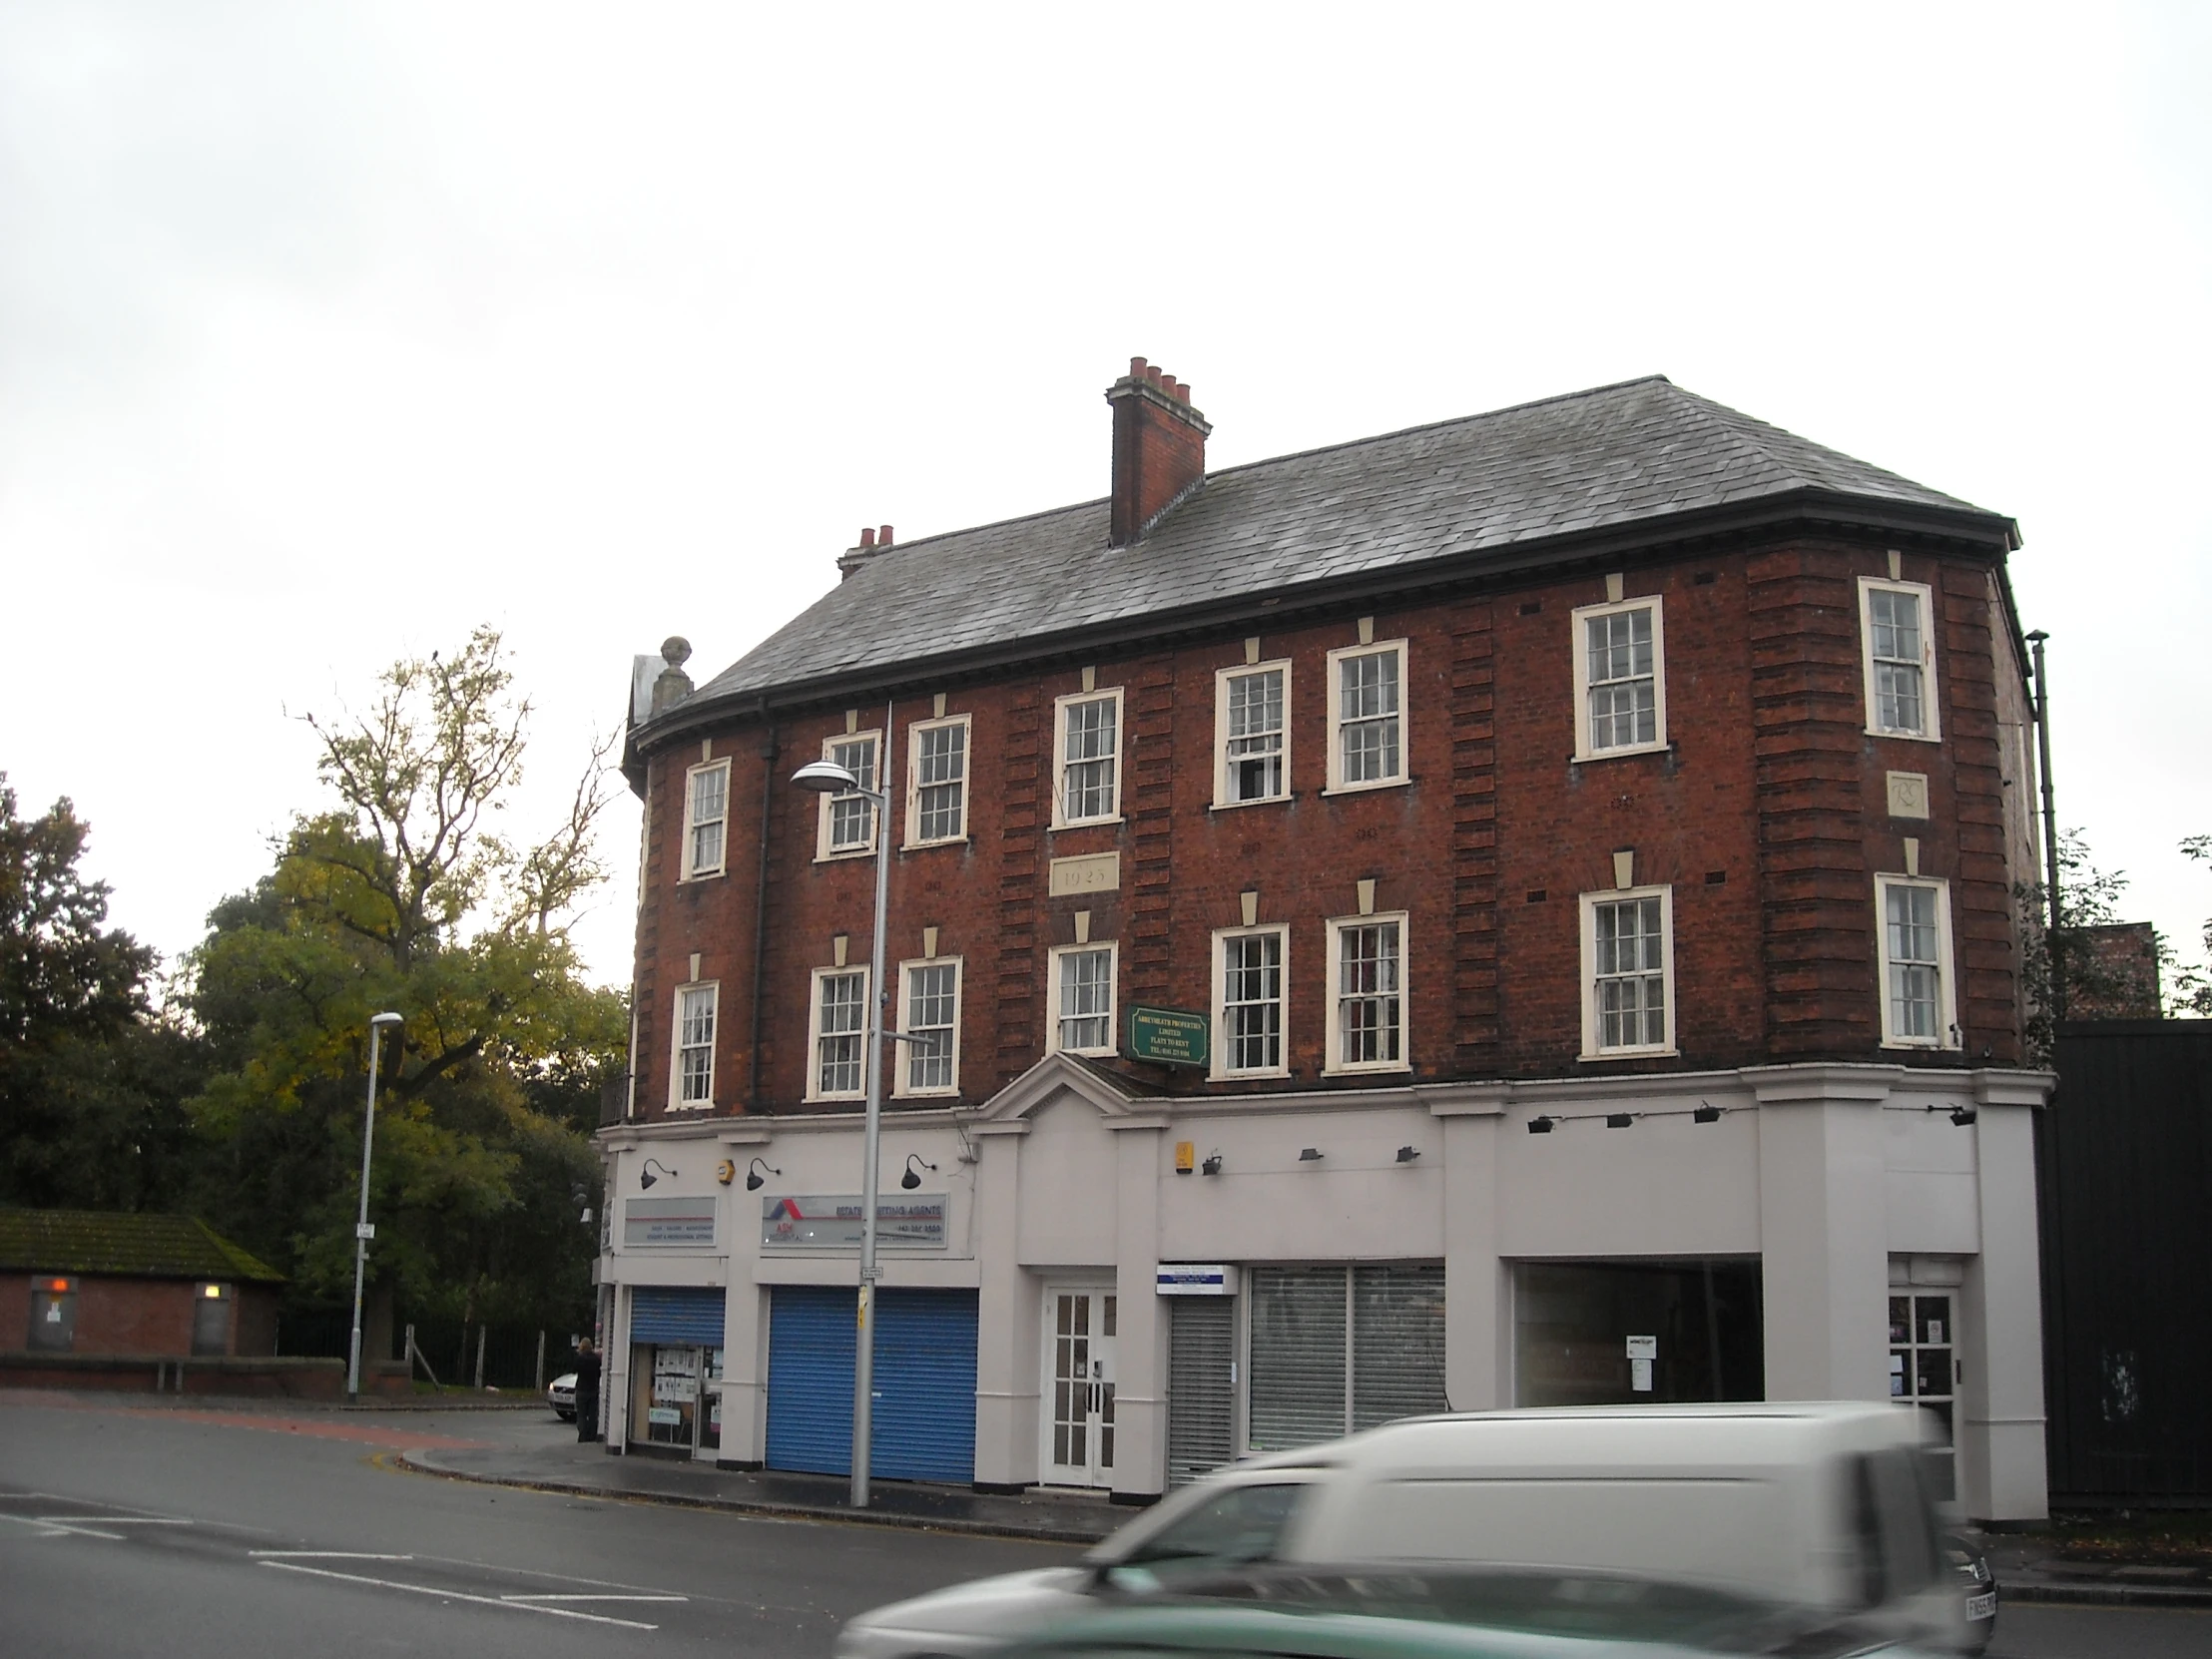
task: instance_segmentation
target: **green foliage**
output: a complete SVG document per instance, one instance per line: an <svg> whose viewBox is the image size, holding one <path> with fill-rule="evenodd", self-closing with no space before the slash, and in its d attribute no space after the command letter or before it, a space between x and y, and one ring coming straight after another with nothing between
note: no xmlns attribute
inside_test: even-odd
<svg viewBox="0 0 2212 1659"><path fill-rule="evenodd" d="M2190 966L2179 970L2172 977L2175 1004L2178 1010L2201 1016L2212 1016L2212 983L2204 966ZM2187 836L2180 844L2180 849L2188 858L2212 865L2212 833ZM2208 918L2203 927L2202 940L2207 963L2212 963L2212 918Z"/></svg>
<svg viewBox="0 0 2212 1659"><path fill-rule="evenodd" d="M2054 937L2047 926L2047 884L2039 882L2015 886L2022 927L2026 1051L2031 1064L2049 1065L2058 1018L2082 1016L2083 1011L2151 1002L2156 985L2141 983L2130 970L2095 953L2079 935L2083 930L2123 923L2119 902L2129 883L2124 871L2102 871L2094 865L2084 832L2079 828L2060 830L2057 838L2060 928ZM2172 949L2163 935L2155 935L2155 961L2170 975L2174 969Z"/></svg>
<svg viewBox="0 0 2212 1659"><path fill-rule="evenodd" d="M406 660L386 672L370 711L335 723L307 720L323 746L319 769L337 804L296 820L256 889L222 901L190 963L189 1007L210 1063L191 1107L196 1128L214 1151L199 1198L211 1224L292 1274L298 1293L337 1297L349 1294L370 1015L394 1009L406 1023L383 1053L370 1192L372 1280L427 1316L560 1320L587 1298L592 1238L578 1221L578 1195L596 1189L597 1162L589 1143L599 1080L622 1064L628 1013L621 993L585 984L562 922L600 873L591 836L604 802L604 745L593 756L566 823L540 844L521 848L493 830L520 776L528 704L514 699L497 634L480 628L451 662Z"/></svg>
<svg viewBox="0 0 2212 1659"><path fill-rule="evenodd" d="M138 1209L158 1197L155 1171L168 1167L160 1156L183 1132L176 1092L168 1089L176 1033L146 1024L147 987L157 956L122 930L105 928L109 888L84 878L78 867L89 831L65 798L36 820L20 818L15 792L0 773L0 1200L38 1206Z"/></svg>

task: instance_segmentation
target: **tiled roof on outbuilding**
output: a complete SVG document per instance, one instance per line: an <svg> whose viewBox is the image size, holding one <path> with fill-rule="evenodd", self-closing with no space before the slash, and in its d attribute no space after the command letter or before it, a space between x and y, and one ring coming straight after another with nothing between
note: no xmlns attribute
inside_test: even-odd
<svg viewBox="0 0 2212 1659"><path fill-rule="evenodd" d="M0 1208L0 1271L279 1283L285 1278L193 1217L168 1215Z"/></svg>
<svg viewBox="0 0 2212 1659"><path fill-rule="evenodd" d="M1605 532L1686 530L1723 510L1800 500L1829 511L1937 522L2001 551L2017 543L2011 521L1744 415L1655 376L1215 472L1135 544L1109 548L1107 500L922 539L863 556L849 578L696 693L690 705L888 675L936 661L1099 633L1263 595L1295 600L1300 590L1411 582L1434 564L1473 576L1545 562L1548 542L1561 560Z"/></svg>

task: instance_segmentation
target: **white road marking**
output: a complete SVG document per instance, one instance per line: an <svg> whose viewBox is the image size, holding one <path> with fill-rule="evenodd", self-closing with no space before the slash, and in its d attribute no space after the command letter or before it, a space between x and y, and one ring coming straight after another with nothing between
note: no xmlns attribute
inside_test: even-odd
<svg viewBox="0 0 2212 1659"><path fill-rule="evenodd" d="M674 1594L508 1594L501 1597L501 1601L526 1603L535 1602L636 1602L681 1603L689 1601L687 1596Z"/></svg>
<svg viewBox="0 0 2212 1659"><path fill-rule="evenodd" d="M10 1520L38 1529L36 1535L43 1538L74 1536L94 1537L114 1541L124 1541L124 1534L101 1530L88 1526L62 1524L31 1516L0 1513L0 1519Z"/></svg>
<svg viewBox="0 0 2212 1659"><path fill-rule="evenodd" d="M257 1558L286 1559L290 1558L389 1561L407 1561L415 1558L409 1554L400 1554L315 1550L249 1550L249 1556Z"/></svg>
<svg viewBox="0 0 2212 1659"><path fill-rule="evenodd" d="M267 1567L440 1598L484 1605L505 1610L528 1611L542 1614L643 1630L658 1630L657 1625L578 1610L529 1602L515 1602L454 1590L339 1572L284 1560L263 1559L258 1564Z"/></svg>
<svg viewBox="0 0 2212 1659"><path fill-rule="evenodd" d="M190 1526L196 1524L192 1520L183 1518L127 1515L59 1515L31 1517L43 1523L60 1525L100 1523L128 1525L173 1526Z"/></svg>

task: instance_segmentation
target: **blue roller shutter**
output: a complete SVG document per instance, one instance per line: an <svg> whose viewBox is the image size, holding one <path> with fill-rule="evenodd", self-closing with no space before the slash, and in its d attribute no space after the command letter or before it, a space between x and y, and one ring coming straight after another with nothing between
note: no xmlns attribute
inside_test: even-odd
<svg viewBox="0 0 2212 1659"><path fill-rule="evenodd" d="M855 1300L851 1289L779 1286L772 1292L767 1439L767 1463L775 1468L841 1474L849 1473L854 1363Z"/></svg>
<svg viewBox="0 0 2212 1659"><path fill-rule="evenodd" d="M968 1483L973 1480L974 1456L977 1319L977 1292L954 1290L897 1290L882 1293L876 1341L872 1465L884 1477Z"/></svg>
<svg viewBox="0 0 2212 1659"><path fill-rule="evenodd" d="M876 1476L966 1483L973 1479L977 1293L951 1290L885 1290L878 1296L871 1472ZM767 1461L772 1467L848 1474L855 1332L854 1294L849 1289L776 1287L772 1305Z"/></svg>
<svg viewBox="0 0 2212 1659"><path fill-rule="evenodd" d="M726 1295L725 1290L642 1286L633 1288L630 1336L631 1342L716 1348L724 1346Z"/></svg>

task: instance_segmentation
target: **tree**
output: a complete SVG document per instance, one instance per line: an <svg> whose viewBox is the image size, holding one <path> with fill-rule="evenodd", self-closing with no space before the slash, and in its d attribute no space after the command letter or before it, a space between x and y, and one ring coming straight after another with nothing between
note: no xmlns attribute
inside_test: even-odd
<svg viewBox="0 0 2212 1659"><path fill-rule="evenodd" d="M2173 977L2176 1007L2200 1016L2212 1016L2212 980L2208 980L2205 967L2189 967L2177 971ZM2212 833L2187 836L2179 845L2186 857L2212 865ZM2212 963L2212 918L2208 918L2203 927L2202 940L2208 963Z"/></svg>
<svg viewBox="0 0 2212 1659"><path fill-rule="evenodd" d="M570 1195L597 1186L586 1115L558 1108L622 1064L628 1013L620 993L586 985L565 928L576 901L605 875L592 842L607 800L605 741L596 744L563 825L526 847L498 832L521 777L529 703L516 697L498 633L480 627L453 658L403 659L384 674L370 709L328 721L303 717L322 745L317 769L335 804L295 820L267 878L213 911L209 936L194 953L191 1006L212 1047L212 1071L194 1106L200 1125L220 1146L205 1202L244 1243L286 1263L304 1292L336 1296L350 1285L368 1016L387 1007L405 1016L402 1038L385 1053L372 1184L375 1275L416 1310L448 1316L551 1319L571 1312L587 1293L590 1247Z"/></svg>
<svg viewBox="0 0 2212 1659"><path fill-rule="evenodd" d="M2057 839L2060 926L2054 936L2048 926L2047 885L2027 882L2013 888L2021 912L2026 1049L2031 1064L2050 1064L2058 1019L2071 1009L2137 1006L2155 999L2158 968L2172 970L2172 951L2164 936L2153 933L2153 967L2148 975L2091 947L2088 930L2122 924L2118 903L2129 883L2124 872L2097 869L2083 831L2077 828L2059 831Z"/></svg>
<svg viewBox="0 0 2212 1659"><path fill-rule="evenodd" d="M173 1137L183 1128L174 1094L163 1096L154 1052L175 1035L148 1028L147 980L157 964L157 954L121 929L106 928L109 887L85 878L78 867L90 833L66 797L36 820L19 817L16 793L0 773L0 1200L26 1204L136 1207L150 1196L142 1176L149 1141Z"/></svg>

